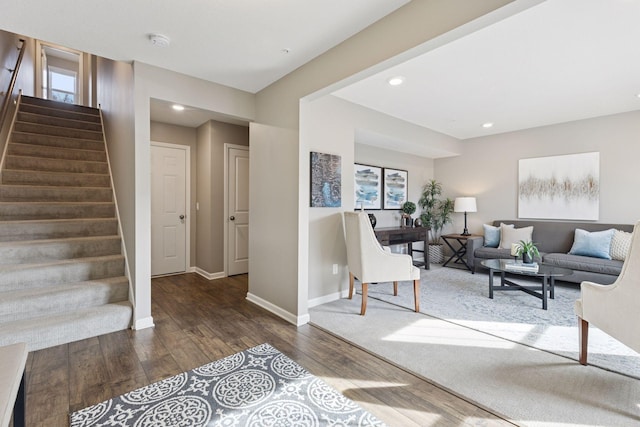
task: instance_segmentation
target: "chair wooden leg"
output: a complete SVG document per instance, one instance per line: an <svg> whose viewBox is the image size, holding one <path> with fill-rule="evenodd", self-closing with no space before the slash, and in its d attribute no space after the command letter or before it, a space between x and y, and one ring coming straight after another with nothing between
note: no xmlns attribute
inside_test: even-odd
<svg viewBox="0 0 640 427"><path fill-rule="evenodd" d="M353 295L354 287L354 276L350 271L349 276L349 299L352 299Z"/></svg>
<svg viewBox="0 0 640 427"><path fill-rule="evenodd" d="M365 314L367 305L367 301L368 285L367 283L362 283L362 294L361 313L359 314L363 315Z"/></svg>
<svg viewBox="0 0 640 427"><path fill-rule="evenodd" d="M398 282L396 281L393 282L394 288L394 296L397 296L398 294Z"/></svg>
<svg viewBox="0 0 640 427"><path fill-rule="evenodd" d="M589 323L585 320L579 317L579 342L580 340L579 362L583 365L587 365L588 339Z"/></svg>
<svg viewBox="0 0 640 427"><path fill-rule="evenodd" d="M414 280L414 292L415 308L415 312L419 312L420 310L419 306L420 304L420 281L418 280Z"/></svg>

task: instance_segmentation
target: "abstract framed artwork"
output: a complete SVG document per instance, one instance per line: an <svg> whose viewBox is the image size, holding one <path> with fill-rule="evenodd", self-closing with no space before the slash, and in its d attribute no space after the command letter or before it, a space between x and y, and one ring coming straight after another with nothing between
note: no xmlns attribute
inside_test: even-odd
<svg viewBox="0 0 640 427"><path fill-rule="evenodd" d="M384 168L383 195L384 205L384 209L391 209L396 210L401 209L403 203L407 201L408 187L408 172L404 170L393 169L389 168Z"/></svg>
<svg viewBox="0 0 640 427"><path fill-rule="evenodd" d="M310 191L310 207L341 207L341 156L315 152L311 152L310 161L311 186Z"/></svg>
<svg viewBox="0 0 640 427"><path fill-rule="evenodd" d="M524 159L519 160L518 207L518 216L522 218L584 220L599 220L599 153L595 152L547 157Z"/></svg>
<svg viewBox="0 0 640 427"><path fill-rule="evenodd" d="M355 209L361 209L378 210L382 209L382 168L374 166L354 163L354 193Z"/></svg>

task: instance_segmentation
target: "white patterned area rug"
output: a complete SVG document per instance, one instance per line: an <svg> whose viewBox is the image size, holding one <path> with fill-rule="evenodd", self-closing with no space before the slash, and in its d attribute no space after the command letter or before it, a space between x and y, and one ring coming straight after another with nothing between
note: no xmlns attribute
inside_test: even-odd
<svg viewBox="0 0 640 427"><path fill-rule="evenodd" d="M337 391L268 344L263 344L244 351L130 392L71 414L71 427L90 426L161 426L165 427L182 426L196 427L201 426L217 427L250 426L260 427L269 426L385 426L382 422Z"/></svg>
<svg viewBox="0 0 640 427"><path fill-rule="evenodd" d="M473 274L465 270L434 265L430 270L421 270L421 312L463 326L578 361L579 340L577 320L573 307L576 300L580 298L580 285L557 282L555 289L555 299L548 299L548 310L541 309L541 300L520 291L495 291L493 300L488 298L488 274L481 272ZM588 363L592 365L636 378L640 378L640 355L595 327L590 325ZM369 297L411 309L414 305L411 284L400 284L399 296L393 296L391 283L369 285ZM533 284L530 280L528 285L538 285L539 278ZM509 277L515 281L523 281L516 277ZM499 283L499 274L493 279Z"/></svg>

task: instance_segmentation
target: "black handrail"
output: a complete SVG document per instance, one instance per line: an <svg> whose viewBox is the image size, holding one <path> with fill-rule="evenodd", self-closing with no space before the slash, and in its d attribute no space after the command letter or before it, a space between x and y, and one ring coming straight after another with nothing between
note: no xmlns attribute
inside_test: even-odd
<svg viewBox="0 0 640 427"><path fill-rule="evenodd" d="M9 70L12 74L11 80L7 91L5 97L0 115L0 130L3 128L10 100L11 100L13 92L17 78L19 69L23 58L26 47L25 39L19 39L22 44L16 63L16 65L13 70Z"/></svg>

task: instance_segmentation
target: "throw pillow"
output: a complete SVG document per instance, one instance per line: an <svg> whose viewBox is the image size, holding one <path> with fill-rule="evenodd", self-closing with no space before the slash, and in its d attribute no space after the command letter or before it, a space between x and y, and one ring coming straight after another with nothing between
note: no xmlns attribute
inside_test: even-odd
<svg viewBox="0 0 640 427"><path fill-rule="evenodd" d="M616 260L624 261L625 260L631 245L632 233L619 230L615 230L612 238L610 251L611 259Z"/></svg>
<svg viewBox="0 0 640 427"><path fill-rule="evenodd" d="M497 248L500 244L501 236L500 227L490 225L486 224L483 224L484 232L484 246L487 247ZM501 223L501 226L504 225L513 229L514 225L509 223L508 225Z"/></svg>
<svg viewBox="0 0 640 427"><path fill-rule="evenodd" d="M518 228L509 227L502 224L501 227L501 238L499 248L506 249L511 249L513 243L518 243L522 240L526 242L532 241L533 226Z"/></svg>
<svg viewBox="0 0 640 427"><path fill-rule="evenodd" d="M574 240L572 247L568 254L586 256L607 259L611 259L610 251L612 238L615 231L613 228L608 230L593 232L589 232L585 230L577 228L575 231Z"/></svg>

